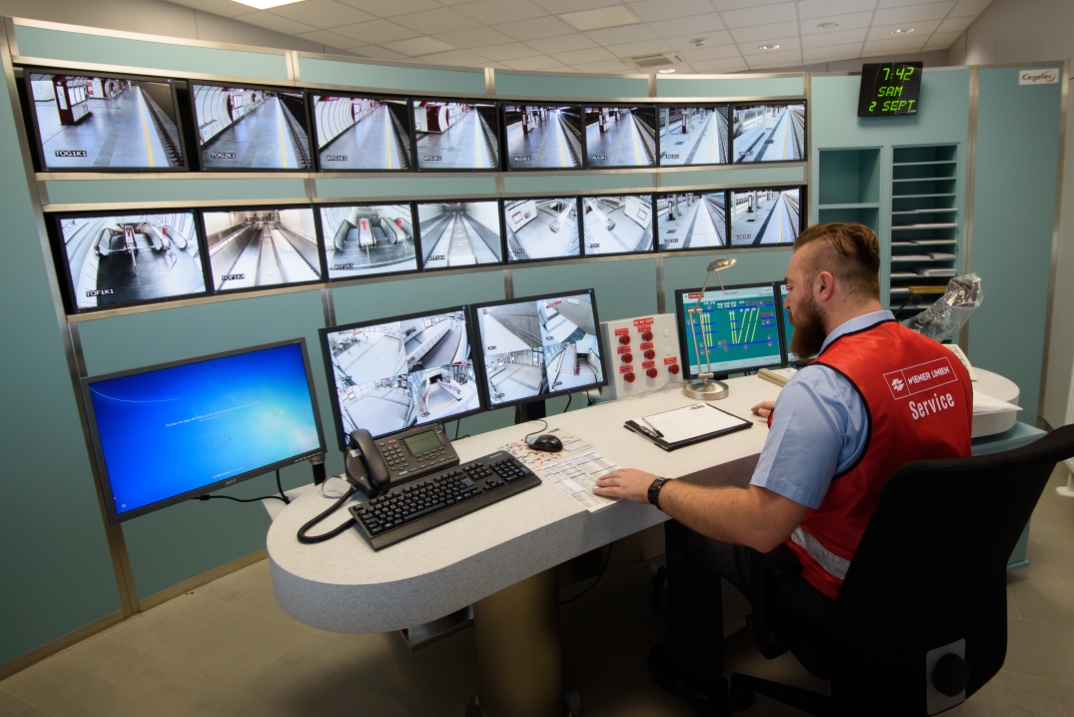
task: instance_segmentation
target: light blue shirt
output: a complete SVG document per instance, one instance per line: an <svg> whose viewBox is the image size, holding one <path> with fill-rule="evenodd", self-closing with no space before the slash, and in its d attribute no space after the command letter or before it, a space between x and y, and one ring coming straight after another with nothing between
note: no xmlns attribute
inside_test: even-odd
<svg viewBox="0 0 1074 717"><path fill-rule="evenodd" d="M849 469L863 452L868 435L869 422L867 407L856 389L844 376L825 366L810 365L800 369L782 390L777 400L771 428L750 484L764 487L798 503L814 509L820 507L833 476ZM863 315L843 323L826 337L821 352L839 336L865 329L882 321L895 318L890 311L884 310Z"/></svg>

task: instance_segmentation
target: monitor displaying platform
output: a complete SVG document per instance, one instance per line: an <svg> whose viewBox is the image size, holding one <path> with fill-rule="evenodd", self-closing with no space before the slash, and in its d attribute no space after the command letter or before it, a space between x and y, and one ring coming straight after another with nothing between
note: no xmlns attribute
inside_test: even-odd
<svg viewBox="0 0 1074 717"><path fill-rule="evenodd" d="M164 171L186 169L186 163L174 88L171 80L116 75L74 74L28 69L25 73L33 123L36 131L43 169L105 171L111 169Z"/></svg>
<svg viewBox="0 0 1074 717"><path fill-rule="evenodd" d="M563 169L582 168L584 164L584 153L582 145L582 108L577 106L535 105L509 104L504 106L504 120L508 169Z"/></svg>
<svg viewBox="0 0 1074 717"><path fill-rule="evenodd" d="M308 283L321 280L321 263L313 207L304 207L254 208L201 212L214 291L218 292Z"/></svg>
<svg viewBox="0 0 1074 717"><path fill-rule="evenodd" d="M735 163L802 161L806 158L806 115L804 102L796 103L765 103L734 105L732 112L732 145L731 152Z"/></svg>
<svg viewBox="0 0 1074 717"><path fill-rule="evenodd" d="M408 100L402 98L392 99L353 95L311 93L319 171L376 170L409 170L414 168L412 159Z"/></svg>
<svg viewBox="0 0 1074 717"><path fill-rule="evenodd" d="M584 251L586 255L607 255L651 252L653 248L653 219L652 194L635 195L603 196L582 197Z"/></svg>
<svg viewBox="0 0 1074 717"><path fill-rule="evenodd" d="M412 209L408 202L388 205L365 205L323 206L319 207L322 235L329 280L414 271L418 269Z"/></svg>
<svg viewBox="0 0 1074 717"><path fill-rule="evenodd" d="M319 330L329 383L339 443L342 451L350 432L363 427L376 437L417 425L456 419L482 410L483 406L475 377L471 350L469 318L465 307Z"/></svg>
<svg viewBox="0 0 1074 717"><path fill-rule="evenodd" d="M451 268L484 264L502 263L502 246L500 208L496 200L480 201L434 202L416 203L423 269Z"/></svg>
<svg viewBox="0 0 1074 717"><path fill-rule="evenodd" d="M649 167L657 165L656 127L656 108L652 106L585 107L587 167Z"/></svg>
<svg viewBox="0 0 1074 717"><path fill-rule="evenodd" d="M496 104L489 102L480 102L429 100L415 100L413 104L413 116L416 142L417 166L421 169L466 170L496 170L500 169L498 115Z"/></svg>
<svg viewBox="0 0 1074 717"><path fill-rule="evenodd" d="M57 215L55 221L56 254L64 260L74 312L202 294L207 290L193 210L175 210L158 214L134 213L125 214Z"/></svg>
<svg viewBox="0 0 1074 717"><path fill-rule="evenodd" d="M728 246L727 237L728 232L726 206L727 192L723 190L704 192L688 192L656 195L659 237L658 251L709 249Z"/></svg>
<svg viewBox="0 0 1074 717"><path fill-rule="evenodd" d="M491 407L505 406L606 384L602 346L593 290L535 297L475 306L473 310L477 320L485 380Z"/></svg>
<svg viewBox="0 0 1074 717"><path fill-rule="evenodd" d="M202 168L208 170L294 170L307 171L312 168L307 111L303 90L248 86L199 84L192 82L191 88Z"/></svg>
<svg viewBox="0 0 1074 717"><path fill-rule="evenodd" d="M508 198L504 200L504 211L508 256L508 262L556 259L580 256L579 229L577 219L578 197L546 197L533 199Z"/></svg>
<svg viewBox="0 0 1074 717"><path fill-rule="evenodd" d="M730 191L732 204L731 225L731 246L792 244L802 229L802 187L784 187L782 188L738 190Z"/></svg>
<svg viewBox="0 0 1074 717"><path fill-rule="evenodd" d="M114 524L326 452L304 340L295 340L82 379L82 389L110 521Z"/></svg>
<svg viewBox="0 0 1074 717"><path fill-rule="evenodd" d="M728 116L729 107L725 105L709 106L663 106L658 109L660 150L659 166L686 166L730 164Z"/></svg>
<svg viewBox="0 0 1074 717"><path fill-rule="evenodd" d="M699 289L676 290L676 312L679 329L681 354L685 360L686 378L692 378L706 370L706 349L712 372L718 375L780 365L783 360L780 338L777 291L772 283L758 285L728 286L724 290L708 288L702 298ZM700 313L692 318L689 312L697 303L700 296Z"/></svg>

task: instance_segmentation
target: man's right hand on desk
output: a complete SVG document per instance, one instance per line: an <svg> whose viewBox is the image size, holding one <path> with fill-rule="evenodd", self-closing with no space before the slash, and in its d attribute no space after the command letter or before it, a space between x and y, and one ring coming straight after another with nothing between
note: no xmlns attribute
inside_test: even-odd
<svg viewBox="0 0 1074 717"><path fill-rule="evenodd" d="M756 405L751 408L751 412L756 415L766 418L771 414L775 406L775 402L771 401L765 401Z"/></svg>

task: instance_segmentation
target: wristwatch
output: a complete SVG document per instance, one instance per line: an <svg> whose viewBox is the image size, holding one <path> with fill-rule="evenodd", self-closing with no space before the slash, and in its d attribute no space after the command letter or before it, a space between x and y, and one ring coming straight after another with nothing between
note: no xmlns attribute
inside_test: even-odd
<svg viewBox="0 0 1074 717"><path fill-rule="evenodd" d="M649 502L659 508L659 494L662 487L669 479L667 478L659 477L654 480L649 487L647 492L648 500Z"/></svg>

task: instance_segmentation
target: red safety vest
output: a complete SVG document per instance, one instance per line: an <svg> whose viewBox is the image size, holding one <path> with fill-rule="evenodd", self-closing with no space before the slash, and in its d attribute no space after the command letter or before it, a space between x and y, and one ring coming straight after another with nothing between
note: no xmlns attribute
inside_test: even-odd
<svg viewBox="0 0 1074 717"><path fill-rule="evenodd" d="M833 478L821 506L810 510L786 543L803 564L803 577L822 593L835 600L887 478L902 465L919 460L970 456L973 407L972 386L967 370L953 354L937 342L912 331L891 319L837 338L812 363L829 367L844 376L856 389L866 405L869 420L865 447L855 464Z"/></svg>

